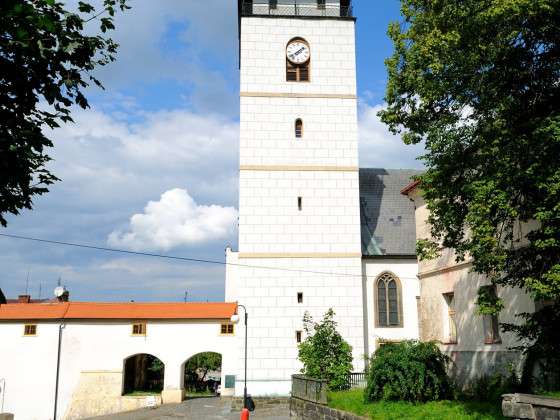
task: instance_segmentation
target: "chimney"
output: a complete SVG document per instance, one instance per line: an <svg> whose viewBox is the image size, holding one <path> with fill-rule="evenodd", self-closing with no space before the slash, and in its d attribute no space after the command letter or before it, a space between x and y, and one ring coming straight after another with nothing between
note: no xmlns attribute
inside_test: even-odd
<svg viewBox="0 0 560 420"><path fill-rule="evenodd" d="M31 296L29 295L19 295L18 298L18 303L30 303L31 299Z"/></svg>

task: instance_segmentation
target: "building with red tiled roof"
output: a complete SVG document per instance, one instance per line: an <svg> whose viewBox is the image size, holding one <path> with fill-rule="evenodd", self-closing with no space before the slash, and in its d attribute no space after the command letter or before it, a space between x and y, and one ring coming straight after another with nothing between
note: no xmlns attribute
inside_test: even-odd
<svg viewBox="0 0 560 420"><path fill-rule="evenodd" d="M54 418L55 391L57 418L85 418L143 407L150 399L156 403L181 402L185 392L186 362L195 355L205 352L220 353L224 358L238 357L234 337L237 332L230 319L237 311L237 303L181 303L173 302L145 303L67 302L63 301L39 302L27 297L18 303L0 303L0 376L6 380L4 410L16 414L16 418ZM162 391L154 397L128 397L128 393L146 386ZM33 404L28 401L23 395L33 395ZM222 369L222 384L226 382L225 373ZM153 376L157 367L160 376Z"/></svg>

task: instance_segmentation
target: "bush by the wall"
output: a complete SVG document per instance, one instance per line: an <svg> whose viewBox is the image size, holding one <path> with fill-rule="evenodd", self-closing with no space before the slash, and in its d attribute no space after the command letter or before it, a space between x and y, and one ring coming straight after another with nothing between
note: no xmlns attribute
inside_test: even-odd
<svg viewBox="0 0 560 420"><path fill-rule="evenodd" d="M365 392L365 401L388 400L398 400L416 402L430 401L448 398L452 396L452 388L450 380L446 372L446 366L449 361L448 357L442 353L434 343L427 343L407 341L402 343L387 344L378 349L372 357L367 375L367 386Z"/></svg>

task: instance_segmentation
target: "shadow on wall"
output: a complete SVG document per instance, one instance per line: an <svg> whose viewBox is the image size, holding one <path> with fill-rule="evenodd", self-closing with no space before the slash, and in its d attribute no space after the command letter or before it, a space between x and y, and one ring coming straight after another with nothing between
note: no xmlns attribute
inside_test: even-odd
<svg viewBox="0 0 560 420"><path fill-rule="evenodd" d="M451 358L453 362L451 375L459 386L464 388L477 379L484 375L500 374L504 376L510 376L513 371L520 374L523 362L521 353L510 349L516 343L514 334L500 332L498 339L492 343L485 343L485 330L483 316L478 314L476 302L479 288L488 284L483 275L471 272L467 266L459 273L447 272L441 277L460 275L453 287L455 294L455 323L457 331L457 343L447 345L446 352ZM504 300L505 306L498 317L498 322L514 323L519 321L514 314L535 310L528 296L519 289L506 288L498 288L498 296ZM442 297L439 308L431 308L438 313L444 314L444 301ZM440 283L453 284L444 280L451 280L439 278ZM438 337L443 337L442 332Z"/></svg>

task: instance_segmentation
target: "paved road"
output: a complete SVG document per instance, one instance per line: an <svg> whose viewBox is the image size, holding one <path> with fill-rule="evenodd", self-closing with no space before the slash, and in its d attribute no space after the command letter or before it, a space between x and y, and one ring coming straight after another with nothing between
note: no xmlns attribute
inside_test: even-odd
<svg viewBox="0 0 560 420"><path fill-rule="evenodd" d="M124 413L95 417L95 420L160 420L183 419L198 419L196 420L211 419L240 420L240 412L231 413L231 401L213 397L211 398L200 398L188 400L178 404L169 404L153 409L142 409ZM250 420L289 420L288 408L282 408L263 410L256 409L250 416Z"/></svg>

